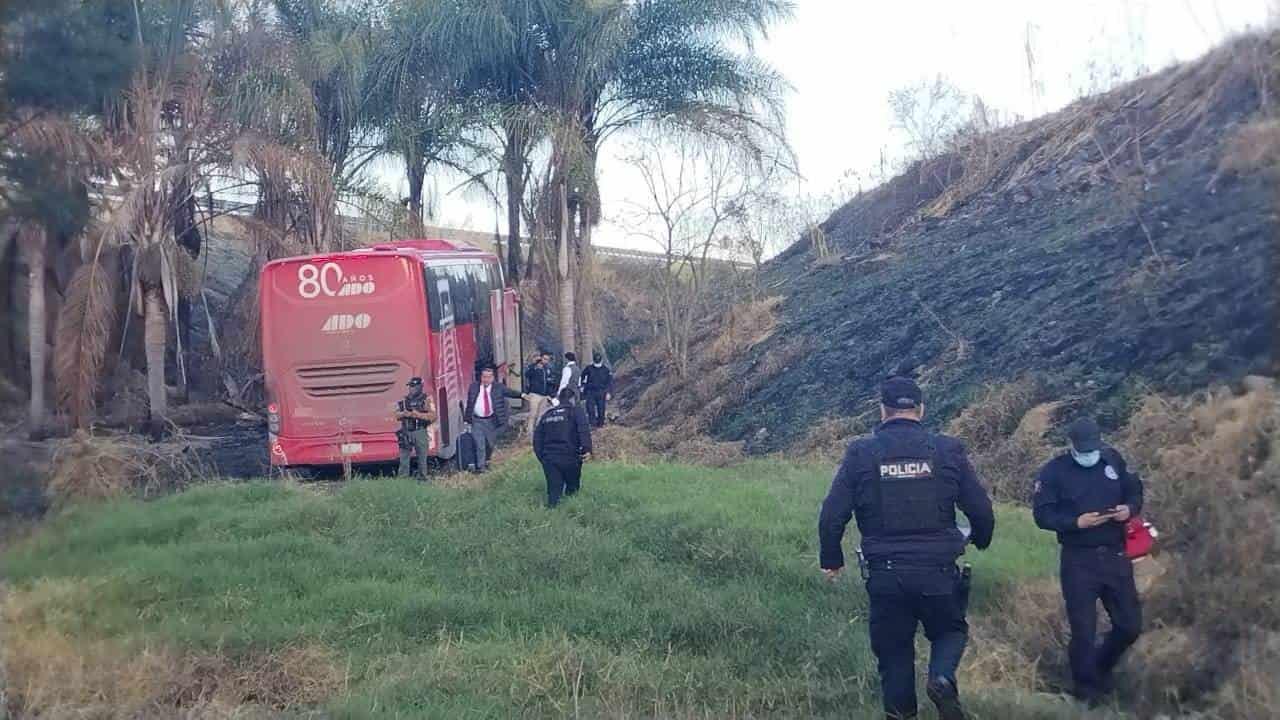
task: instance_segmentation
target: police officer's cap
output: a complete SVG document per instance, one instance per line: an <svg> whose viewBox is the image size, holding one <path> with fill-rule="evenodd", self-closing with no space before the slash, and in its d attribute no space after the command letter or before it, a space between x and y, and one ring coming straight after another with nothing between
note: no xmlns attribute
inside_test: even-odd
<svg viewBox="0 0 1280 720"><path fill-rule="evenodd" d="M905 375L893 375L883 382L881 388L881 402L885 407L902 410L912 410L920 407L923 402L923 394L921 389L913 378Z"/></svg>
<svg viewBox="0 0 1280 720"><path fill-rule="evenodd" d="M408 381L407 386L412 388L415 387L420 387L423 385L423 381L421 377L413 377Z"/></svg>
<svg viewBox="0 0 1280 720"><path fill-rule="evenodd" d="M1092 418L1085 417L1075 420L1067 431L1072 446L1077 452L1086 453L1100 450L1102 446L1100 428Z"/></svg>

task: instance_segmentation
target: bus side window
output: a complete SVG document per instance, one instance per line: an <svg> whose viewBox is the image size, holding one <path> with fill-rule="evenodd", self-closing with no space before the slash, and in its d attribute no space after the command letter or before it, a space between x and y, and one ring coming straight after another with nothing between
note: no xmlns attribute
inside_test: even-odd
<svg viewBox="0 0 1280 720"><path fill-rule="evenodd" d="M475 322L475 313L474 292L470 277L464 265L452 265L441 270L448 273L454 304L454 324L459 326Z"/></svg>
<svg viewBox="0 0 1280 720"><path fill-rule="evenodd" d="M430 326L432 330L438 331L444 328L445 320L453 316L452 299L448 280L447 269L430 267L424 270L427 287L426 293Z"/></svg>
<svg viewBox="0 0 1280 720"><path fill-rule="evenodd" d="M484 364L494 364L494 321L492 314L490 292L491 288L488 264L472 264L467 267L474 288L475 320L477 355Z"/></svg>

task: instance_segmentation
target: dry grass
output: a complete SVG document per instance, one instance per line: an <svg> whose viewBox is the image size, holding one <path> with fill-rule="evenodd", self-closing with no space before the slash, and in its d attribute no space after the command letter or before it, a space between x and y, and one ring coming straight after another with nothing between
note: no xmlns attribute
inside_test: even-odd
<svg viewBox="0 0 1280 720"><path fill-rule="evenodd" d="M964 675L966 681L981 686L1036 692L1060 689L1066 679L1066 652L1067 632L1059 586L1056 578L1046 578L1019 585L1004 594L991 612L971 619L970 651L966 653Z"/></svg>
<svg viewBox="0 0 1280 720"><path fill-rule="evenodd" d="M325 648L312 645L294 646L236 659L219 654L181 654L157 645L133 645L111 640L83 640L60 629L71 609L89 603L95 588L64 580L45 580L26 591L10 593L0 604L0 624L4 625L6 642L0 648L0 656L7 671L8 710L14 717L85 718L185 717L196 718L265 717L313 706L346 689L349 674Z"/></svg>
<svg viewBox="0 0 1280 720"><path fill-rule="evenodd" d="M1044 389L1034 380L1027 377L1005 384L989 386L974 403L966 408L946 426L948 433L963 439L969 447L976 470L997 499L1024 502L1029 502L1035 470L1054 454L1054 448L1046 438L1066 402L1041 402Z"/></svg>
<svg viewBox="0 0 1280 720"><path fill-rule="evenodd" d="M162 443L150 443L133 436L111 435L98 435L85 431L79 431L60 445L54 455L48 483L48 491L55 505L65 505L76 501L109 499L132 493L147 497L183 486L197 479L211 477L211 472L180 435Z"/></svg>
<svg viewBox="0 0 1280 720"><path fill-rule="evenodd" d="M989 385L980 393L979 397L947 424L947 433L963 439L972 451L982 451L992 448L1012 434L1025 414L1040 400L1043 392L1038 382L1031 377L1023 377L1007 383Z"/></svg>
<svg viewBox="0 0 1280 720"><path fill-rule="evenodd" d="M693 345L706 349L695 353L687 377L679 380L669 369L657 340L637 349L635 356L638 367L659 368L656 375L666 381L648 383L624 414L626 422L646 430L636 430L644 439L632 443L633 454L677 458L697 463L717 465L732 464L741 460L743 443L714 441L707 436L709 429L726 407L765 385L804 354L804 344L798 340L784 340L760 355L760 361L744 376L736 360L773 337L779 322L778 314L782 301L778 296L741 304L709 319Z"/></svg>
<svg viewBox="0 0 1280 720"><path fill-rule="evenodd" d="M1248 377L1237 390L1218 389L1183 398L1148 396L1117 438L1132 468L1143 475L1146 488L1145 515L1163 530L1157 554L1135 567L1148 628L1125 664L1134 669L1123 677L1121 692L1127 703L1147 711L1194 712L1201 718L1254 718L1271 716L1280 697L1275 680L1280 667L1280 529L1280 396L1273 380ZM1059 689L1067 683L1064 616L1056 580L1048 579L1012 589L994 613L975 619L966 675L979 684L1038 691ZM983 422L1003 426L1035 397L1023 388L994 389L952 425L978 429L976 462L1000 492L1003 468L1038 468L1047 447L1043 436L1052 423L1058 403L1030 405L1006 438L986 433Z"/></svg>
<svg viewBox="0 0 1280 720"><path fill-rule="evenodd" d="M1153 610L1181 624L1193 626L1221 640L1260 630L1280 631L1280 606L1274 600L1280 585L1280 418L1275 382L1269 379L1248 378L1239 394L1223 388L1185 399L1148 398L1134 416L1122 442L1148 478L1148 514L1164 531L1163 545L1177 554L1178 561L1170 566L1169 581L1161 583L1153 598Z"/></svg>
<svg viewBox="0 0 1280 720"><path fill-rule="evenodd" d="M804 457L812 458L815 462L838 463L842 458L845 450L852 440L869 432L868 424L863 418L844 416L828 416L815 423L806 434L794 447L794 451Z"/></svg>
<svg viewBox="0 0 1280 720"><path fill-rule="evenodd" d="M690 464L714 467L726 467L741 463L745 458L741 442L720 442L701 434L685 435L673 428L655 430L615 425L610 425L596 433L592 440L596 450L594 457L599 460L633 463L643 463L658 460L670 460Z"/></svg>
<svg viewBox="0 0 1280 720"><path fill-rule="evenodd" d="M782 296L773 296L754 302L746 303L730 308L721 323L720 332L711 342L708 348L708 353L715 362L722 363L736 359L743 352L763 342L771 337L778 324L778 311L783 301Z"/></svg>
<svg viewBox="0 0 1280 720"><path fill-rule="evenodd" d="M1021 502L1030 502L1035 471L1055 454L1056 449L1046 438L1064 404L1059 402L1037 404L1025 413L1010 436L974 456L975 466L995 497L1001 500Z"/></svg>
<svg viewBox="0 0 1280 720"><path fill-rule="evenodd" d="M1226 148L1220 162L1220 171L1242 173L1274 168L1280 165L1280 119L1263 119L1241 126L1226 143Z"/></svg>

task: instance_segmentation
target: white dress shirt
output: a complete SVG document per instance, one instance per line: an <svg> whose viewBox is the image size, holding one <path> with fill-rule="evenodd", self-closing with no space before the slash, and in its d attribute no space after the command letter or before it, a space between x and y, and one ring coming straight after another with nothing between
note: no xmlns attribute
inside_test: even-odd
<svg viewBox="0 0 1280 720"><path fill-rule="evenodd" d="M476 399L473 409L473 413L475 417L491 417L494 413L494 405L491 392L493 385L488 386L481 384ZM488 415L484 414L484 400L487 395L489 399L489 410Z"/></svg>

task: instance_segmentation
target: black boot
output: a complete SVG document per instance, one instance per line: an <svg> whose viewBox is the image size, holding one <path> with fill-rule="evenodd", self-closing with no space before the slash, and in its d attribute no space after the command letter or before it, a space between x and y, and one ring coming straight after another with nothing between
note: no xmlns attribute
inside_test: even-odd
<svg viewBox="0 0 1280 720"><path fill-rule="evenodd" d="M930 679L926 687L926 693L937 708L940 720L966 720L966 716L960 703L957 688L950 680L940 677Z"/></svg>

